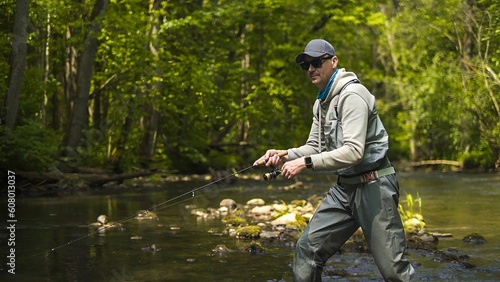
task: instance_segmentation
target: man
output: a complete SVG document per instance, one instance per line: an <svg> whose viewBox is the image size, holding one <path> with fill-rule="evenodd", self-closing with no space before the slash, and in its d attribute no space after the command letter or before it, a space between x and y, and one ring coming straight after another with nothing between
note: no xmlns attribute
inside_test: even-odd
<svg viewBox="0 0 500 282"><path fill-rule="evenodd" d="M406 240L404 231L398 211L399 185L396 178L395 171L387 157L388 145L388 135L377 113L374 96L360 83L354 73L337 68L338 60L333 45L322 39L314 39L307 44L304 51L296 57L296 61L319 90L313 109L313 122L306 144L286 151L271 149L255 163L265 161L267 166L277 166L280 162L284 163L281 169L283 176L289 179L308 169L317 171L328 170L339 176L337 182L328 192L301 236L297 242L293 266L294 281L321 281L321 274L325 264L353 234L357 229L361 227L376 264L384 279L388 281L410 281L415 280L413 267L405 257Z"/></svg>

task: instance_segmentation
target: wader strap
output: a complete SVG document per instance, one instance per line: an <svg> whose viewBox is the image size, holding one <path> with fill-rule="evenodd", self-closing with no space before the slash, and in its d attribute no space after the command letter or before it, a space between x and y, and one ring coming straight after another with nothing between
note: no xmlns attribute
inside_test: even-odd
<svg viewBox="0 0 500 282"><path fill-rule="evenodd" d="M352 184L357 184L366 183L378 180L381 177L396 173L395 172L395 168L391 166L391 167L384 168L377 171L371 171L355 177L345 177L339 176L338 181L339 183Z"/></svg>
<svg viewBox="0 0 500 282"><path fill-rule="evenodd" d="M340 95L347 87L348 86L353 83L359 83L361 82L357 79L353 79L345 84L340 91L338 96L339 96L334 106L334 108L336 115L337 118L340 122L340 118L338 112L338 104L340 99Z"/></svg>

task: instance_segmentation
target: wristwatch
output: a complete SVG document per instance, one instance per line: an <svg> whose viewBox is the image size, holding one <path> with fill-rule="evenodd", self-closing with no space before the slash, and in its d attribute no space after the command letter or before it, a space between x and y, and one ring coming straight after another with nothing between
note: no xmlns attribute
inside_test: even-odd
<svg viewBox="0 0 500 282"><path fill-rule="evenodd" d="M314 167L313 166L312 162L311 157L306 157L304 158L305 162L306 168L310 169Z"/></svg>

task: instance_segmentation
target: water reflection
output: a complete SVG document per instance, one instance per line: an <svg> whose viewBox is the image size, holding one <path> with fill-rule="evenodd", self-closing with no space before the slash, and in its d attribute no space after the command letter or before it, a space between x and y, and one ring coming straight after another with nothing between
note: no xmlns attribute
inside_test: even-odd
<svg viewBox="0 0 500 282"><path fill-rule="evenodd" d="M277 241L266 245L274 251L261 254L253 254L245 251L245 242L208 230L223 230L224 226L218 221L198 221L184 208L186 204L195 204L200 207L217 207L221 199L232 198L241 203L255 197L264 198L267 202L307 198L313 194L322 195L326 190L325 184L318 182L332 177L321 174L321 179L306 176L301 179L311 188L304 190L279 190L280 186L291 185L290 181L277 179L270 187L267 183L254 181L241 181L230 186L222 187L214 185L191 196L171 202L166 201L206 183L167 183L162 189L154 191L113 191L113 195L105 192L83 194L58 198L18 198L18 222L16 252L16 278L20 281L245 281L292 280L290 267L294 244L284 245ZM423 202L422 211L428 230L453 234L452 238L439 241L439 249L454 248L471 256L470 261L477 265L475 269L467 270L457 264L436 262L427 254L414 250L410 250L410 258L423 280L492 281L500 277L500 240L497 236L500 232L498 203L500 196L500 176L489 174L433 174L400 173L399 177L402 193L419 194ZM348 281L378 280L380 276L370 256L365 254L346 254L333 256L328 268L342 269L351 274ZM123 229L111 230L101 234L92 231L88 224L95 221L99 214L105 214L112 222L130 218L123 223ZM160 210L154 210L159 220L137 220L131 216L165 201ZM462 237L475 232L485 237L486 243L482 245L466 245L461 242ZM220 254L211 251L217 246L223 244L236 252ZM2 239L1 253L6 254L6 245ZM2 267L2 274L6 270L5 263Z"/></svg>

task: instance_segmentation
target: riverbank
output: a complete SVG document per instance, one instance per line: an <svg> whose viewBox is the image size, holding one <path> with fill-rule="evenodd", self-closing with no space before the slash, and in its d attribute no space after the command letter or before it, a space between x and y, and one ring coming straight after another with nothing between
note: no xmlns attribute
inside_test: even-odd
<svg viewBox="0 0 500 282"><path fill-rule="evenodd" d="M237 169L217 170L210 169L210 173L202 174L178 174L170 171L154 170L142 170L126 173L115 173L109 170L89 168L74 168L69 172L56 171L46 172L17 172L17 193L23 196L35 197L40 196L48 196L70 194L85 191L108 189L132 189L136 187L161 187L163 183L199 181L213 182L220 185L226 185L239 180L262 180L262 175L270 170L263 167L259 167L239 173ZM393 164L397 172L416 173L485 173L500 174L500 172L490 171L483 171L476 169L464 169L462 163L451 161L437 160L417 162L405 161L394 161ZM301 175L296 179L299 183L301 178L308 177ZM6 190L0 190L0 194L5 194Z"/></svg>

